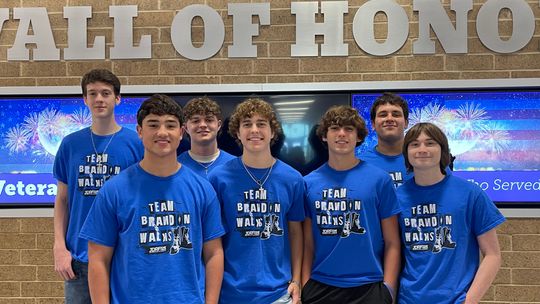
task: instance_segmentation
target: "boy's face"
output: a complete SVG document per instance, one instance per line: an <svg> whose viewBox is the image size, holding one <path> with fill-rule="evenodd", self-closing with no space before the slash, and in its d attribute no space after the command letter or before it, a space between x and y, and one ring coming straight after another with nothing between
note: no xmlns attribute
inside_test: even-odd
<svg viewBox="0 0 540 304"><path fill-rule="evenodd" d="M187 121L185 125L186 132L190 135L192 145L193 144L198 144L202 145L214 142L216 140L217 134L221 127L221 121L215 115L211 114L207 115L198 114L190 117Z"/></svg>
<svg viewBox="0 0 540 304"><path fill-rule="evenodd" d="M137 131L145 149L145 157L147 157L147 153L160 158L173 156L176 157L176 150L178 147L182 138L183 131L177 117L172 115L162 115L148 114L143 120L141 126L137 126Z"/></svg>
<svg viewBox="0 0 540 304"><path fill-rule="evenodd" d="M254 114L252 117L246 117L241 120L239 129L237 136L241 142L243 147L244 151L253 152L270 151L270 144L274 134L268 119L263 117L258 114Z"/></svg>
<svg viewBox="0 0 540 304"><path fill-rule="evenodd" d="M377 108L376 113L375 119L372 123L373 128L377 134L378 138L383 141L393 143L402 140L404 137L404 131L407 127L409 122L405 120L403 111L401 107L397 105L387 104L382 104Z"/></svg>
<svg viewBox="0 0 540 304"><path fill-rule="evenodd" d="M433 139L427 135L423 131L415 140L410 142L407 147L407 155L409 162L414 169L415 172L422 171L431 170L440 171L441 151L441 146Z"/></svg>
<svg viewBox="0 0 540 304"><path fill-rule="evenodd" d="M86 96L83 96L84 102L90 110L93 119L105 118L109 118L114 115L114 107L120 103L120 96L115 96L113 86L106 83L100 82L95 82L94 83L90 83L86 86L87 92Z"/></svg>
<svg viewBox="0 0 540 304"><path fill-rule="evenodd" d="M354 126L350 125L341 126L337 125L331 125L328 129L326 135L322 140L327 143L328 147L329 154L348 155L354 155L356 146L356 144L361 141L358 137L358 131Z"/></svg>

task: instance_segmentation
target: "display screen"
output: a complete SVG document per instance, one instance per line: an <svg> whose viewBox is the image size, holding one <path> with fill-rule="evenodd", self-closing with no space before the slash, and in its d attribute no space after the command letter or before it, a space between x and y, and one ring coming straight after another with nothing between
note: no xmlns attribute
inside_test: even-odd
<svg viewBox="0 0 540 304"><path fill-rule="evenodd" d="M495 91L491 92L475 91L477 92L398 92L409 104L409 128L419 122L432 122L442 128L448 138L451 152L456 158L454 162L455 174L479 185L493 201L502 204L525 204L540 203L540 91ZM370 132L364 144L357 148L357 154L376 145L377 139L370 122L370 108L373 102L381 94L352 94L352 104L364 118Z"/></svg>

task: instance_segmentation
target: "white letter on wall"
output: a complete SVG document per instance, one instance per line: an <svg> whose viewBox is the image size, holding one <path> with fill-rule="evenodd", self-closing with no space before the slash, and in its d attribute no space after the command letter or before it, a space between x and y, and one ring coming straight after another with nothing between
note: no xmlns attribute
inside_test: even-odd
<svg viewBox="0 0 540 304"><path fill-rule="evenodd" d="M228 15L233 15L233 44L228 47L228 57L257 57L257 47L252 44L252 37L259 35L259 27L255 24L252 23L252 16L258 15L261 25L270 25L270 3L228 3Z"/></svg>
<svg viewBox="0 0 540 304"><path fill-rule="evenodd" d="M54 39L46 8L42 7L34 8L13 8L13 19L20 19L20 20L13 46L7 50L7 60L29 60L29 49L26 48L26 44L36 44L36 48L33 51L33 60L40 61L59 60L60 56L60 50L56 48ZM33 31L33 35L28 34L30 27Z"/></svg>
<svg viewBox="0 0 540 304"><path fill-rule="evenodd" d="M315 42L315 36L320 35L324 36L324 42L321 46L321 56L348 56L348 44L343 43L343 18L344 14L348 13L348 1L326 1L321 3L321 12L324 16L324 23L319 23L315 22L315 17L318 12L318 2L291 2L291 12L296 15L296 43L291 46L291 56L318 56L318 46Z"/></svg>
<svg viewBox="0 0 540 304"><path fill-rule="evenodd" d="M129 5L125 6L109 6L109 16L114 18L114 47L110 48L110 59L126 59L147 58L151 58L151 35L142 35L138 48L133 46L133 17L137 17L138 13L137 5Z"/></svg>
<svg viewBox="0 0 540 304"><path fill-rule="evenodd" d="M435 54L435 43L430 37L430 28L432 28L446 53L467 53L467 18L468 12L473 8L472 0L455 0L451 1L451 10L455 12L456 18L456 27L454 28L450 19L446 13L441 3L437 1L427 0L415 0L413 3L413 10L418 11L419 25L419 37L413 44L413 54Z"/></svg>
<svg viewBox="0 0 540 304"><path fill-rule="evenodd" d="M361 49L370 54L378 56L385 56L393 53L397 51L403 46L407 39L409 30L409 21L405 11L399 4L391 0L378 0L376 1L369 1L359 8L353 20L353 34L355 41ZM374 20L375 16L378 12L382 12L386 14L388 22L388 34L385 42L379 43L375 40L374 31Z"/></svg>
<svg viewBox="0 0 540 304"><path fill-rule="evenodd" d="M194 4L186 7L178 12L171 25L171 38L173 45L177 52L188 59L197 60L202 60L210 58L220 50L223 44L225 36L225 30L223 21L218 13L210 7L205 5ZM197 16L202 17L204 24L204 41L202 46L197 48L193 46L191 32L191 28L192 20Z"/></svg>
<svg viewBox="0 0 540 304"><path fill-rule="evenodd" d="M92 6L77 6L75 7L64 7L64 18L68 19L68 30L67 35L68 47L64 49L64 60L90 59L105 59L105 36L96 36L92 48L87 48L87 19L92 17Z"/></svg>
<svg viewBox="0 0 540 304"><path fill-rule="evenodd" d="M476 22L477 32L482 43L490 50L500 53L510 53L518 51L526 45L532 38L535 28L535 17L530 7L525 1L519 0L488 0L479 10ZM513 26L511 38L505 41L500 38L498 30L499 28L499 13L503 8L507 8L512 11L513 21Z"/></svg>

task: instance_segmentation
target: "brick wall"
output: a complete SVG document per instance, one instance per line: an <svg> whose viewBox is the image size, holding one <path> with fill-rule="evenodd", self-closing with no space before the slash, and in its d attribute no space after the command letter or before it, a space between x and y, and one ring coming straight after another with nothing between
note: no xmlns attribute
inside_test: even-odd
<svg viewBox="0 0 540 304"><path fill-rule="evenodd" d="M258 50L258 59L228 59L227 48L232 39L232 18L227 17L227 2L251 2L247 0L168 1L118 0L109 3L95 0L3 0L0 6L6 8L41 6L47 7L57 47L62 49L67 47L67 23L62 14L63 6L91 5L94 17L88 22L88 41L93 41L96 35L105 36L107 47L112 46L112 19L108 17L108 5L138 4L139 15L134 21L134 41L139 41L141 35L152 34L152 60L125 60L34 62L7 62L7 50L13 43L19 21L10 20L5 22L0 33L0 86L45 86L78 85L82 74L93 67L109 68L117 74L125 85L148 84L205 84L370 81L452 79L516 78L540 78L540 58L539 45L540 29L536 29L535 37L525 48L513 54L503 55L492 52L483 46L476 34L474 21L480 7L485 1L474 0L474 10L469 14L468 55L446 55L438 42L436 55L412 55L412 42L418 35L418 15L412 11L412 1L397 0L406 10L410 21L409 40L397 53L383 57L374 57L363 52L354 42L351 23L358 8L367 1L349 0L349 14L344 17L345 42L349 44L349 57L322 57L290 58L290 46L295 40L295 17L290 12L290 1L271 0L271 26L263 26L254 41ZM0 218L0 303L62 303L63 285L52 271L52 218ZM540 303L540 219L510 219L499 231L503 255L503 265L495 283L485 297L484 303ZM226 39L221 51L211 59L202 61L190 61L177 54L170 40L170 25L177 10L194 3L210 5L220 13L226 25ZM503 36L509 36L512 30L510 15L506 12L501 15L499 32ZM201 21L194 21L193 37L195 44L204 41ZM386 37L385 19L380 15L376 19L376 37ZM540 10L537 1L528 1L536 17L540 22ZM448 8L450 1L443 0Z"/></svg>

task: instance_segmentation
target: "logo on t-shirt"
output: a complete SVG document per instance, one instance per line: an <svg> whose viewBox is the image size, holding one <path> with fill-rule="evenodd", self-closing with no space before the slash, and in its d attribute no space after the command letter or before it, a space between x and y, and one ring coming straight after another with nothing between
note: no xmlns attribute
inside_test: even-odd
<svg viewBox="0 0 540 304"><path fill-rule="evenodd" d="M81 191L84 196L96 196L100 188L103 186L104 182L111 178L111 177L120 173L121 167L117 165L113 165L109 164L109 155L106 153L99 153L85 156L85 163L78 166L78 176L77 183L79 191Z"/></svg>
<svg viewBox="0 0 540 304"><path fill-rule="evenodd" d="M338 235L342 237L348 237L352 234L363 234L366 232L365 228L361 226L360 215L362 204L360 200L352 199L348 198L346 188L333 188L331 189L323 189L321 199L314 202L316 216L315 220L320 232L321 236L334 236Z"/></svg>
<svg viewBox="0 0 540 304"><path fill-rule="evenodd" d="M263 240L267 240L272 236L283 236L283 230L281 227L282 219L280 219L281 209L281 204L278 202L268 202L267 193L267 189L254 189L252 190L244 191L243 195L244 201L237 203L236 230L239 231L242 237L251 238L259 238Z"/></svg>
<svg viewBox="0 0 540 304"><path fill-rule="evenodd" d="M438 213L436 203L430 203L428 204L421 204L411 207L411 217L403 217L404 231L404 235L405 245L412 251L430 251L434 253L438 253L445 249L454 249L457 245L452 239L452 215Z"/></svg>
<svg viewBox="0 0 540 304"><path fill-rule="evenodd" d="M143 210L140 220L139 245L144 249L146 254L155 254L168 253L172 255L177 254L182 249L192 249L192 244L190 234L190 214L180 212L174 207L178 206L172 200L161 200L148 203Z"/></svg>
<svg viewBox="0 0 540 304"><path fill-rule="evenodd" d="M396 189L403 184L404 181L402 172L400 171L391 171L393 172L389 172L389 174L393 181L394 186Z"/></svg>

